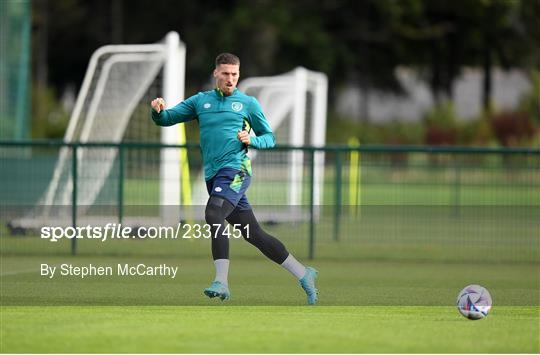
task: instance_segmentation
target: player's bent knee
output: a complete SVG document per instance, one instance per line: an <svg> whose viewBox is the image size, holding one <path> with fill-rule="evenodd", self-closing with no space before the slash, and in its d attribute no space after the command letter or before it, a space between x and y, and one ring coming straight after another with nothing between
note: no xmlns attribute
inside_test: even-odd
<svg viewBox="0 0 540 355"><path fill-rule="evenodd" d="M221 224L224 222L225 218L222 208L215 205L207 205L207 206L205 210L205 217L206 223L211 224L209 225L217 224Z"/></svg>
<svg viewBox="0 0 540 355"><path fill-rule="evenodd" d="M225 220L234 209L234 207L231 203L224 199L220 197L215 196L211 196L206 206L205 213L205 219L208 224L223 224Z"/></svg>

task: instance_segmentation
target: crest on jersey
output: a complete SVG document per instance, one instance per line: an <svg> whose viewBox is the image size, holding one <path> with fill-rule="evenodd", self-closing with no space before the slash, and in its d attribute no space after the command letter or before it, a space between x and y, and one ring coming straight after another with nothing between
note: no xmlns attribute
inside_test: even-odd
<svg viewBox="0 0 540 355"><path fill-rule="evenodd" d="M242 110L243 106L243 104L239 102L233 102L231 106L232 110L237 112L241 110Z"/></svg>
<svg viewBox="0 0 540 355"><path fill-rule="evenodd" d="M206 109L207 109L211 107L211 104L210 103L206 103L202 106Z"/></svg>

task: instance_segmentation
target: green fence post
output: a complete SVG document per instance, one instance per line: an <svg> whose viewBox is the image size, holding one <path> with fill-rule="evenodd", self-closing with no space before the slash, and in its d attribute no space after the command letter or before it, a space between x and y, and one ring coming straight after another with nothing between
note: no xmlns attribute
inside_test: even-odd
<svg viewBox="0 0 540 355"><path fill-rule="evenodd" d="M119 224L121 224L123 219L123 204L124 174L124 147L122 143L118 147L119 168L118 177L118 216Z"/></svg>
<svg viewBox="0 0 540 355"><path fill-rule="evenodd" d="M342 197L342 167L341 156L340 151L336 151L335 162L335 174L336 178L335 185L335 199L334 204L335 202L334 211L334 240L339 242L340 226L341 211Z"/></svg>
<svg viewBox="0 0 540 355"><path fill-rule="evenodd" d="M314 189L315 171L314 167L315 161L315 150L311 148L310 153L310 214L309 237L309 246L308 257L310 260L314 258L315 228L315 218L314 195Z"/></svg>
<svg viewBox="0 0 540 355"><path fill-rule="evenodd" d="M74 144L72 147L72 224L73 228L77 228L77 188L78 182L77 155L78 145ZM71 247L71 251L72 255L76 255L77 251L77 238L72 238Z"/></svg>

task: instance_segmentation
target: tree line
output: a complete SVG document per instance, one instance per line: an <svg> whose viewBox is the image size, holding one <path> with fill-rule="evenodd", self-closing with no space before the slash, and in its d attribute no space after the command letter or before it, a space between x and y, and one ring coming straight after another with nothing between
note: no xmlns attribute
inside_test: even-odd
<svg viewBox="0 0 540 355"><path fill-rule="evenodd" d="M533 69L540 68L540 0L294 0L237 0L227 1L205 0L194 1L176 0L35 0L32 5L33 17L33 82L36 87L50 87L60 93L67 84L80 85L91 54L99 46L112 43L150 43L160 40L170 30L179 32L188 49L186 81L188 95L196 92L209 80L214 58L217 53L227 51L237 53L242 59L242 76L271 75L288 71L299 65L326 73L330 79L330 98L332 103L334 88L343 84L353 84L398 92L401 88L394 75L394 69L401 64L418 69L430 87L437 101L451 99L453 83L464 66L480 67L483 71L482 95L484 108L489 111L492 88L491 71L493 67Z"/></svg>

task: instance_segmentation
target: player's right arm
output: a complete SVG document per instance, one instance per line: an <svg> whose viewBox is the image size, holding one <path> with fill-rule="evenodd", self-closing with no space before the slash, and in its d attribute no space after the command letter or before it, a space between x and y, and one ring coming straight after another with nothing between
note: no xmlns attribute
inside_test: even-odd
<svg viewBox="0 0 540 355"><path fill-rule="evenodd" d="M196 95L181 102L172 108L169 109L165 109L166 104L163 98L157 98L151 101L152 113L152 118L155 123L160 126L171 126L177 123L186 122L193 120L197 117L196 108Z"/></svg>

